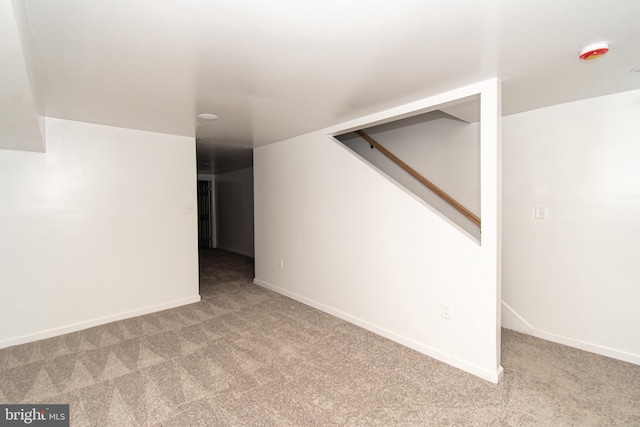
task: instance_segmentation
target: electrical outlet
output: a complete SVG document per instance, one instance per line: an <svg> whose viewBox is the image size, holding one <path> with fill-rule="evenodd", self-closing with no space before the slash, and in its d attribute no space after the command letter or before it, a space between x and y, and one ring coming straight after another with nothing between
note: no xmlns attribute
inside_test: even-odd
<svg viewBox="0 0 640 427"><path fill-rule="evenodd" d="M441 303L441 317L448 320L451 320L451 308L450 304L445 303Z"/></svg>
<svg viewBox="0 0 640 427"><path fill-rule="evenodd" d="M284 268L284 264L283 259L280 259L279 262L279 268L282 269Z"/></svg>
<svg viewBox="0 0 640 427"><path fill-rule="evenodd" d="M184 214L194 214L195 212L195 208L193 204L185 204L184 207Z"/></svg>

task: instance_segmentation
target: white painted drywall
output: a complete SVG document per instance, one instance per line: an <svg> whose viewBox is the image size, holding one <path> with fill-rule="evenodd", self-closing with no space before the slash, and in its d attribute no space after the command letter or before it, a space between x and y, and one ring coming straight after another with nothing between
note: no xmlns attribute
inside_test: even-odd
<svg viewBox="0 0 640 427"><path fill-rule="evenodd" d="M474 213L480 217L480 132L479 123L468 123L458 120L439 111L435 111L423 116L406 119L400 122L382 125L366 131L370 136L426 178ZM355 133L338 138L359 155L417 195L475 237L480 239L480 231L479 227L376 149L371 149L368 143Z"/></svg>
<svg viewBox="0 0 640 427"><path fill-rule="evenodd" d="M489 380L497 381L501 375L499 331L500 254L499 211L499 88L495 80L363 118L334 128L254 149L256 252L256 283L336 315ZM483 90L482 167L482 208L483 234L482 245L460 230L423 202L369 166L342 144L327 135L390 119L441 103L473 94ZM452 320L441 319L441 302L452 306Z"/></svg>
<svg viewBox="0 0 640 427"><path fill-rule="evenodd" d="M215 247L236 253L252 257L254 256L254 212L253 189L253 168L247 168L214 175L215 218L216 224L216 243Z"/></svg>
<svg viewBox="0 0 640 427"><path fill-rule="evenodd" d="M2 68L0 84L0 149L20 150L41 152L45 151L45 136L43 122L44 108L39 83L36 77L35 62L30 35L30 24L25 2L14 0L0 2L0 63Z"/></svg>
<svg viewBox="0 0 640 427"><path fill-rule="evenodd" d="M187 214L185 209L196 205L196 166L194 138L176 136L47 118L47 154L0 150L0 284L2 291L0 302L0 347L62 333L125 317L198 301L197 223L195 213Z"/></svg>
<svg viewBox="0 0 640 427"><path fill-rule="evenodd" d="M555 106L505 117L503 121L504 131L503 171L504 175L504 219L503 298L506 302L504 327L527 331L544 338L640 364L640 172L640 90L623 93ZM547 220L534 220L534 206L546 208Z"/></svg>

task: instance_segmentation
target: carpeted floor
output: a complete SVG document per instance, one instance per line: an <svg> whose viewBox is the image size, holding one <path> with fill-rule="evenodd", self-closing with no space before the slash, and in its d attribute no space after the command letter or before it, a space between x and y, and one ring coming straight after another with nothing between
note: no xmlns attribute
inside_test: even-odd
<svg viewBox="0 0 640 427"><path fill-rule="evenodd" d="M201 303L117 322L50 339L0 350L0 403L70 403L72 426L166 426L285 425L455 426L640 426L640 367L504 330L503 335L504 380L496 386L321 312L253 285L252 259L215 250L201 251Z"/></svg>

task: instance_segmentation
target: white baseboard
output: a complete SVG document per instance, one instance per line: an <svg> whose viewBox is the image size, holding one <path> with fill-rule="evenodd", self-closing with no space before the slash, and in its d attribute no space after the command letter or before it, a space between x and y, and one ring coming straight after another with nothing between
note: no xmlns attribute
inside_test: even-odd
<svg viewBox="0 0 640 427"><path fill-rule="evenodd" d="M13 338L0 341L0 348L3 348L26 343L57 336L120 320L143 315L197 302L201 301L200 295L171 301L159 305L149 306L138 309L103 317L75 323Z"/></svg>
<svg viewBox="0 0 640 427"><path fill-rule="evenodd" d="M497 384L501 379L503 375L503 369L501 365L494 371L489 371L476 365L460 359L448 354L396 333L380 327L350 314L307 298L256 278L253 282L257 285L265 288L337 317L348 322L410 348L426 355L484 379Z"/></svg>
<svg viewBox="0 0 640 427"><path fill-rule="evenodd" d="M502 300L502 327L519 332L534 336L538 338L564 345L627 362L640 365L640 355L635 354L592 343L579 340L563 336L540 330L536 328L528 322L511 307Z"/></svg>

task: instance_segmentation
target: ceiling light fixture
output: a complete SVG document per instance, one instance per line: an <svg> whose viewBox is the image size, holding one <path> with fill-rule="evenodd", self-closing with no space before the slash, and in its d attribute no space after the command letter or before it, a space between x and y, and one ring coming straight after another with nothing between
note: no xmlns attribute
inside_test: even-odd
<svg viewBox="0 0 640 427"><path fill-rule="evenodd" d="M204 120L214 120L218 119L218 116L208 113L201 113L203 114L199 114L198 117Z"/></svg>
<svg viewBox="0 0 640 427"><path fill-rule="evenodd" d="M586 61L590 61L601 57L606 54L609 50L609 46L608 42L598 42L584 47L580 52L579 59Z"/></svg>

